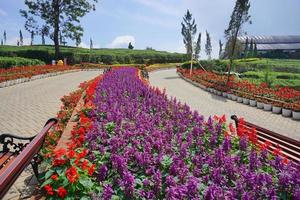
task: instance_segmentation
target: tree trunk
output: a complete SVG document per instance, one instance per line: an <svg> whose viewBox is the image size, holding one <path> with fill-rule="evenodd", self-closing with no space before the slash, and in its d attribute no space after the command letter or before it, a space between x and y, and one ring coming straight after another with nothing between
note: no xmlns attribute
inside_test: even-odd
<svg viewBox="0 0 300 200"><path fill-rule="evenodd" d="M232 39L233 44L232 45L232 49L230 57L230 62L228 71L227 80L227 84L228 84L230 77L230 73L232 68L234 53L236 45L237 37L240 27L240 24L239 24L235 33L234 37Z"/></svg>
<svg viewBox="0 0 300 200"><path fill-rule="evenodd" d="M55 58L56 60L60 59L60 55L59 40L59 18L60 14L59 5L60 7L59 3L59 0L53 0L54 17L54 37L53 37L55 48Z"/></svg>

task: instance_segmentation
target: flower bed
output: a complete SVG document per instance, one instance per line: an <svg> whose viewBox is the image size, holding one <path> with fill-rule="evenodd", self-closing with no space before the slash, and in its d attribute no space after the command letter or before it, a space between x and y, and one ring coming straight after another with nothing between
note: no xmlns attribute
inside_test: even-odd
<svg viewBox="0 0 300 200"><path fill-rule="evenodd" d="M189 71L190 70L178 68L177 71L187 78L197 82L209 88L213 88L219 91L224 92L230 93L240 97L261 102L261 103L274 105L274 106L278 107L292 110L296 112L300 112L300 91L295 90L287 87L279 87L271 88L267 86L267 84L263 83L259 85L253 84L245 80L238 80L233 76L230 77L230 80L227 84L227 76L221 75L211 72L206 72L202 70L193 70L192 76L190 76Z"/></svg>
<svg viewBox="0 0 300 200"><path fill-rule="evenodd" d="M33 77L33 76L45 74L60 72L71 70L81 69L76 67L70 66L58 66L46 65L44 66L33 66L19 67L15 67L7 69L0 69L0 83L3 82L18 79L22 79L24 78L29 79Z"/></svg>
<svg viewBox="0 0 300 200"><path fill-rule="evenodd" d="M82 198L99 199L273 199L277 198L292 199L300 198L300 165L289 161L281 156L280 147L274 147L274 152L270 153L266 150L268 143L259 144L255 130L234 129L232 125L227 126L225 116L210 118L206 121L196 111L192 112L188 106L181 104L174 98L169 100L164 92L148 86L145 81L139 79L137 69L131 68L122 68L112 70L89 86L84 97L85 106L78 112L77 124L72 133L72 140L67 149L60 149L53 152L48 158L49 168L45 176L45 182L41 185L49 199L64 198L78 199Z"/></svg>

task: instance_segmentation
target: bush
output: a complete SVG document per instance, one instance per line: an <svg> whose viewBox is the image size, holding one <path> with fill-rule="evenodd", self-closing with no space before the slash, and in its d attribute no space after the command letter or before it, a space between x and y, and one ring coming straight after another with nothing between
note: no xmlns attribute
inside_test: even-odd
<svg viewBox="0 0 300 200"><path fill-rule="evenodd" d="M163 51L145 50L139 50L117 49L93 49L91 52L89 49L69 47L61 47L60 51L61 59L67 58L69 64L75 64L83 62L98 63L112 64L123 63L133 64L160 63L180 63L188 60L186 54L172 53L167 52ZM50 63L54 58L54 47L49 45L46 46L38 45L36 46L24 46L20 47L10 46L0 46L0 56L14 57L15 56L27 58L36 58L45 62L46 63Z"/></svg>
<svg viewBox="0 0 300 200"><path fill-rule="evenodd" d="M16 66L30 66L41 65L45 65L45 63L39 60L35 59L30 59L18 57L0 57L0 69L3 68L5 69Z"/></svg>

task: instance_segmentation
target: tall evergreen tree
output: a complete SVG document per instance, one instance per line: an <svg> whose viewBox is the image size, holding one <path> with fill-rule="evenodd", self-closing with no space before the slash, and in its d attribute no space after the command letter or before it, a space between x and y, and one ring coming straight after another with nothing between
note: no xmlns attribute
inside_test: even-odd
<svg viewBox="0 0 300 200"><path fill-rule="evenodd" d="M223 48L223 44L221 40L219 40L219 59L223 58L222 57Z"/></svg>
<svg viewBox="0 0 300 200"><path fill-rule="evenodd" d="M207 54L209 61L211 58L211 54L212 50L211 39L210 35L206 30L206 43L205 48L206 56Z"/></svg>
<svg viewBox="0 0 300 200"><path fill-rule="evenodd" d="M247 58L248 57L249 43L248 37L247 37L245 42L244 53L244 58Z"/></svg>
<svg viewBox="0 0 300 200"><path fill-rule="evenodd" d="M248 57L251 58L253 57L254 49L254 43L252 38L250 41L249 53Z"/></svg>
<svg viewBox="0 0 300 200"><path fill-rule="evenodd" d="M49 35L49 30L47 26L43 26L42 30L41 28L41 34L40 32L42 40L42 45L45 45L45 37Z"/></svg>
<svg viewBox="0 0 300 200"><path fill-rule="evenodd" d="M199 33L197 41L195 45L194 56L197 61L200 57L201 47L201 33Z"/></svg>
<svg viewBox="0 0 300 200"><path fill-rule="evenodd" d="M20 10L21 15L26 19L25 28L29 31L34 31L41 34L41 27L46 26L49 31L50 37L53 41L55 46L55 56L58 60L60 56L59 39L60 30L65 38L70 38L71 40L75 40L78 32L83 32L83 29L80 24L80 18L84 16L92 10L95 10L95 5L93 4L98 2L98 0L34 0L25 0L25 5L27 6L27 10ZM42 22L44 24L38 25L38 21ZM38 20L35 18L39 18Z"/></svg>
<svg viewBox="0 0 300 200"><path fill-rule="evenodd" d="M93 49L93 42L91 37L90 40L90 49Z"/></svg>
<svg viewBox="0 0 300 200"><path fill-rule="evenodd" d="M3 39L1 39L1 46L5 45L4 44Z"/></svg>
<svg viewBox="0 0 300 200"><path fill-rule="evenodd" d="M75 43L77 48L80 44L81 42L81 35L77 34L75 38Z"/></svg>
<svg viewBox="0 0 300 200"><path fill-rule="evenodd" d="M129 42L128 49L132 49L130 50L134 49L134 47L131 42Z"/></svg>
<svg viewBox="0 0 300 200"><path fill-rule="evenodd" d="M35 35L34 31L31 31L31 41L30 45L32 46L34 42L34 33Z"/></svg>
<svg viewBox="0 0 300 200"><path fill-rule="evenodd" d="M254 43L254 48L253 57L257 58L256 57L258 56L258 52L257 45L258 44Z"/></svg>
<svg viewBox="0 0 300 200"><path fill-rule="evenodd" d="M4 30L3 36L4 44L6 44L7 38L6 30Z"/></svg>
<svg viewBox="0 0 300 200"><path fill-rule="evenodd" d="M181 33L183 37L183 41L186 49L186 53L191 57L193 52L193 40L195 35L197 31L197 26L195 22L195 19L193 19L192 15L188 9L187 12L185 15L181 24L182 26Z"/></svg>
<svg viewBox="0 0 300 200"><path fill-rule="evenodd" d="M22 46L23 46L23 35L21 29L19 32L19 45Z"/></svg>
<svg viewBox="0 0 300 200"><path fill-rule="evenodd" d="M18 39L17 41L17 45L19 48L20 44L20 41Z"/></svg>
<svg viewBox="0 0 300 200"><path fill-rule="evenodd" d="M230 51L229 55L230 61L230 62L228 70L228 75L227 82L229 82L229 79L235 53L237 38L239 34L242 29L243 24L244 24L250 20L249 10L250 6L250 0L236 0L235 6L233 11L231 17L228 28L224 31Z"/></svg>

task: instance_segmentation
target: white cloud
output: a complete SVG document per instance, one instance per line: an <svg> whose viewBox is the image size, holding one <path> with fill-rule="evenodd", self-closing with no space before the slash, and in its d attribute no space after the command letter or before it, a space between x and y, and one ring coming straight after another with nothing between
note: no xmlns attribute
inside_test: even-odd
<svg viewBox="0 0 300 200"><path fill-rule="evenodd" d="M169 4L171 3L165 4L161 2L163 1L159 0L133 0L136 2L148 7L153 8L151 9L158 11L156 12L161 12L161 13L174 16L178 16L180 13L180 12L176 7L172 6L169 6L173 4Z"/></svg>
<svg viewBox="0 0 300 200"><path fill-rule="evenodd" d="M107 46L110 48L127 48L130 41L133 45L134 46L135 44L135 40L134 36L128 35L124 35L122 36L118 36Z"/></svg>
<svg viewBox="0 0 300 200"><path fill-rule="evenodd" d="M4 10L0 8L0 16L7 16L7 14Z"/></svg>

